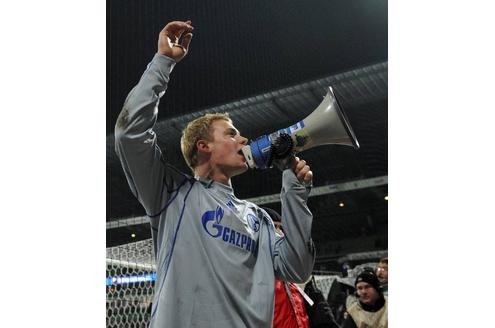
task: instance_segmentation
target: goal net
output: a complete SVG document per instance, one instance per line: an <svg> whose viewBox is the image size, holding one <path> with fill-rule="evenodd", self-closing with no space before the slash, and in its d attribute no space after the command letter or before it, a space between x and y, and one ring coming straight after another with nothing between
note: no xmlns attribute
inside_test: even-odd
<svg viewBox="0 0 495 328"><path fill-rule="evenodd" d="M145 240L109 248L106 249L106 324L107 328L147 328L150 315L150 311L149 307L152 302L156 275L156 268L153 253L152 239Z"/></svg>

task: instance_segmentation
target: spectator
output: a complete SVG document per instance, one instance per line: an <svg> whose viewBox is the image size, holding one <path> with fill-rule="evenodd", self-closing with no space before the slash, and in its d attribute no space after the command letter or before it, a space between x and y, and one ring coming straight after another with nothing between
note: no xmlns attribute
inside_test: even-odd
<svg viewBox="0 0 495 328"><path fill-rule="evenodd" d="M321 290L317 286L314 276L313 275L311 279L306 285L304 291L308 294L309 298L313 301L312 305L307 302L305 303L309 319L310 319L310 328L330 328L339 327L334 318L331 307L325 298Z"/></svg>
<svg viewBox="0 0 495 328"><path fill-rule="evenodd" d="M380 283L380 287L382 291L385 296L388 296L388 257L387 257L380 259L376 269L376 274L378 279Z"/></svg>
<svg viewBox="0 0 495 328"><path fill-rule="evenodd" d="M342 328L362 328L366 327L381 328L388 328L387 299L381 291L378 279L375 273L370 270L365 270L357 276L355 283L356 291L358 302L352 302L347 309L347 313L348 315L343 324Z"/></svg>
<svg viewBox="0 0 495 328"><path fill-rule="evenodd" d="M327 300L329 305L331 309L336 322L339 324L343 323L346 307L346 300L350 297L355 298L354 294L355 290L353 284L355 279L351 282L346 282L352 278L348 278L344 277L344 278L339 277L333 281L331 285L327 296Z"/></svg>
<svg viewBox="0 0 495 328"><path fill-rule="evenodd" d="M280 280L275 280L275 300L274 309L273 328L310 328L309 323L309 318L307 314L302 293L305 293L294 283L287 282ZM273 221L275 227L275 231L281 236L284 236L282 224L282 219L278 212L270 208L262 207L269 214Z"/></svg>

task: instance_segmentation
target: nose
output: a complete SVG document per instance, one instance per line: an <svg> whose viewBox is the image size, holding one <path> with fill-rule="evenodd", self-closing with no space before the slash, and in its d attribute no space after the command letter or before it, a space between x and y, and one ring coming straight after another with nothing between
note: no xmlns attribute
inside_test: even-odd
<svg viewBox="0 0 495 328"><path fill-rule="evenodd" d="M247 145L248 141L248 139L242 136L240 136L240 143L243 145Z"/></svg>

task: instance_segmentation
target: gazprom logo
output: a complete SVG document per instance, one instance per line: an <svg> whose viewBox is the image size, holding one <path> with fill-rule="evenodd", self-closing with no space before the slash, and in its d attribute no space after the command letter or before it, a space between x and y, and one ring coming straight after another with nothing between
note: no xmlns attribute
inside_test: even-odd
<svg viewBox="0 0 495 328"><path fill-rule="evenodd" d="M255 254L256 250L256 242L247 235L239 232L229 227L223 226L221 223L224 215L224 211L221 206L217 206L216 210L206 211L201 218L202 225L206 233L212 237L221 239L224 243L230 244L236 247L241 248ZM249 224L254 231L259 231L259 221L256 217L250 219L248 215L248 222L252 221L254 222Z"/></svg>
<svg viewBox="0 0 495 328"><path fill-rule="evenodd" d="M219 206L218 205L216 211L208 211L203 214L202 219L202 224L206 232L211 236L215 238L219 237L222 233L223 226L220 224L223 218L224 214L224 213L223 209ZM211 221L213 221L212 224L207 224Z"/></svg>

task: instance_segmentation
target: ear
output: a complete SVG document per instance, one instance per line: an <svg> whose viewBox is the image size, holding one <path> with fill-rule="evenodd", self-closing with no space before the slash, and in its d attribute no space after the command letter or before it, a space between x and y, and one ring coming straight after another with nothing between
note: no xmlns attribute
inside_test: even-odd
<svg viewBox="0 0 495 328"><path fill-rule="evenodd" d="M208 141L204 140L200 139L202 140L198 140L196 144L196 147L199 153L207 153L211 152L211 149L209 144Z"/></svg>

